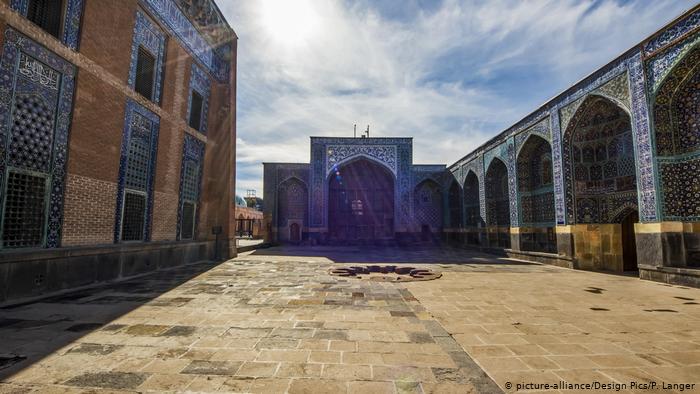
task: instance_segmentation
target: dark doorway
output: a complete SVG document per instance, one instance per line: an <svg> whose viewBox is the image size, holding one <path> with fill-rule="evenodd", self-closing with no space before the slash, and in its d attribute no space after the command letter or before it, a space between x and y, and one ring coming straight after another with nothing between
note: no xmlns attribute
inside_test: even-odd
<svg viewBox="0 0 700 394"><path fill-rule="evenodd" d="M329 234L331 241L361 241L384 240L394 238L394 181L393 176L386 168L379 164L366 159L360 159L336 168L329 181L329 197L328 208Z"/></svg>
<svg viewBox="0 0 700 394"><path fill-rule="evenodd" d="M299 224L295 223L292 223L290 227L290 240L293 242L300 242L301 240L301 235L300 228Z"/></svg>
<svg viewBox="0 0 700 394"><path fill-rule="evenodd" d="M623 265L623 271L638 271L637 258L636 239L635 237L634 224L639 221L638 212L636 211L632 211L621 220L622 232Z"/></svg>
<svg viewBox="0 0 700 394"><path fill-rule="evenodd" d="M430 226L428 225L422 225L421 230L422 237L422 241L429 241L431 238L431 233Z"/></svg>

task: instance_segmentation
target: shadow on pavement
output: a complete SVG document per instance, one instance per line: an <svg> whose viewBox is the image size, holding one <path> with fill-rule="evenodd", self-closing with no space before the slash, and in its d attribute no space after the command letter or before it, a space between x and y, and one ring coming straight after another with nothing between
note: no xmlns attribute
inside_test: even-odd
<svg viewBox="0 0 700 394"><path fill-rule="evenodd" d="M112 321L144 305L159 306L174 306L185 305L194 298L180 297L167 298L161 296L171 290L186 284L191 279L213 268L220 263L202 262L161 271L125 281L70 292L29 303L0 308L0 382L72 343L84 336L98 329L109 330ZM77 345L75 348L64 349L68 351L91 350Z"/></svg>

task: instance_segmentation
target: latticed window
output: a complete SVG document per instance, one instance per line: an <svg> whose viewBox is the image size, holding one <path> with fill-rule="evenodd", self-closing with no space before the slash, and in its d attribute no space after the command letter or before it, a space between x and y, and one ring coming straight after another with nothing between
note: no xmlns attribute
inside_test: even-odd
<svg viewBox="0 0 700 394"><path fill-rule="evenodd" d="M190 239L194 238L196 219L196 214L199 191L199 166L191 160L187 160L184 164L183 175L182 197L183 201L182 210L181 234L181 239Z"/></svg>
<svg viewBox="0 0 700 394"><path fill-rule="evenodd" d="M144 240L145 233L146 213L151 160L151 121L134 112L131 128L131 136L128 147L124 183L125 188L122 215L122 221L121 240L126 241L135 241Z"/></svg>
<svg viewBox="0 0 700 394"><path fill-rule="evenodd" d="M136 69L135 91L150 100L153 100L154 87L155 67L156 58L152 54L142 47L139 47Z"/></svg>
<svg viewBox="0 0 700 394"><path fill-rule="evenodd" d="M131 191L125 191L122 221L122 241L139 241L144 239L144 231L146 204L146 195L143 193L139 193Z"/></svg>
<svg viewBox="0 0 700 394"><path fill-rule="evenodd" d="M39 26L44 30L55 37L58 38L60 34L63 9L63 0L29 0L27 18Z"/></svg>
<svg viewBox="0 0 700 394"><path fill-rule="evenodd" d="M45 177L20 172L10 171L8 175L3 222L3 246L11 248L24 247L39 247L43 245L46 214L47 192Z"/></svg>
<svg viewBox="0 0 700 394"><path fill-rule="evenodd" d="M197 91L192 91L191 104L189 126L201 132L201 128L203 105L203 98Z"/></svg>

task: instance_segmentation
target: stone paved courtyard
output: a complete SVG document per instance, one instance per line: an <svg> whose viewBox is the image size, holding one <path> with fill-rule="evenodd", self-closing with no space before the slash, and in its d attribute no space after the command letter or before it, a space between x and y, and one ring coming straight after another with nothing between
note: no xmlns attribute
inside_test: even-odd
<svg viewBox="0 0 700 394"><path fill-rule="evenodd" d="M453 249L375 250L357 249L289 248L258 250L221 264L197 264L103 287L71 293L0 311L0 392L209 392L372 393L513 392L517 383L645 382L694 383L700 388L700 290L643 281L629 277L570 270L503 259ZM358 262L401 263L443 272L442 279L398 284L329 276L329 267ZM658 388L644 392L678 392Z"/></svg>

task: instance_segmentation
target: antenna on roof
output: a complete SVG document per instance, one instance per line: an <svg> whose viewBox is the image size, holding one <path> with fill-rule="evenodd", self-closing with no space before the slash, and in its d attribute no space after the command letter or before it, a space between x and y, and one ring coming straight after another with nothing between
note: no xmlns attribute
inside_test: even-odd
<svg viewBox="0 0 700 394"><path fill-rule="evenodd" d="M356 126L358 125L354 124L354 138L356 138L356 130L357 132Z"/></svg>
<svg viewBox="0 0 700 394"><path fill-rule="evenodd" d="M366 134L368 139L370 136L370 127L371 126L367 125Z"/></svg>

